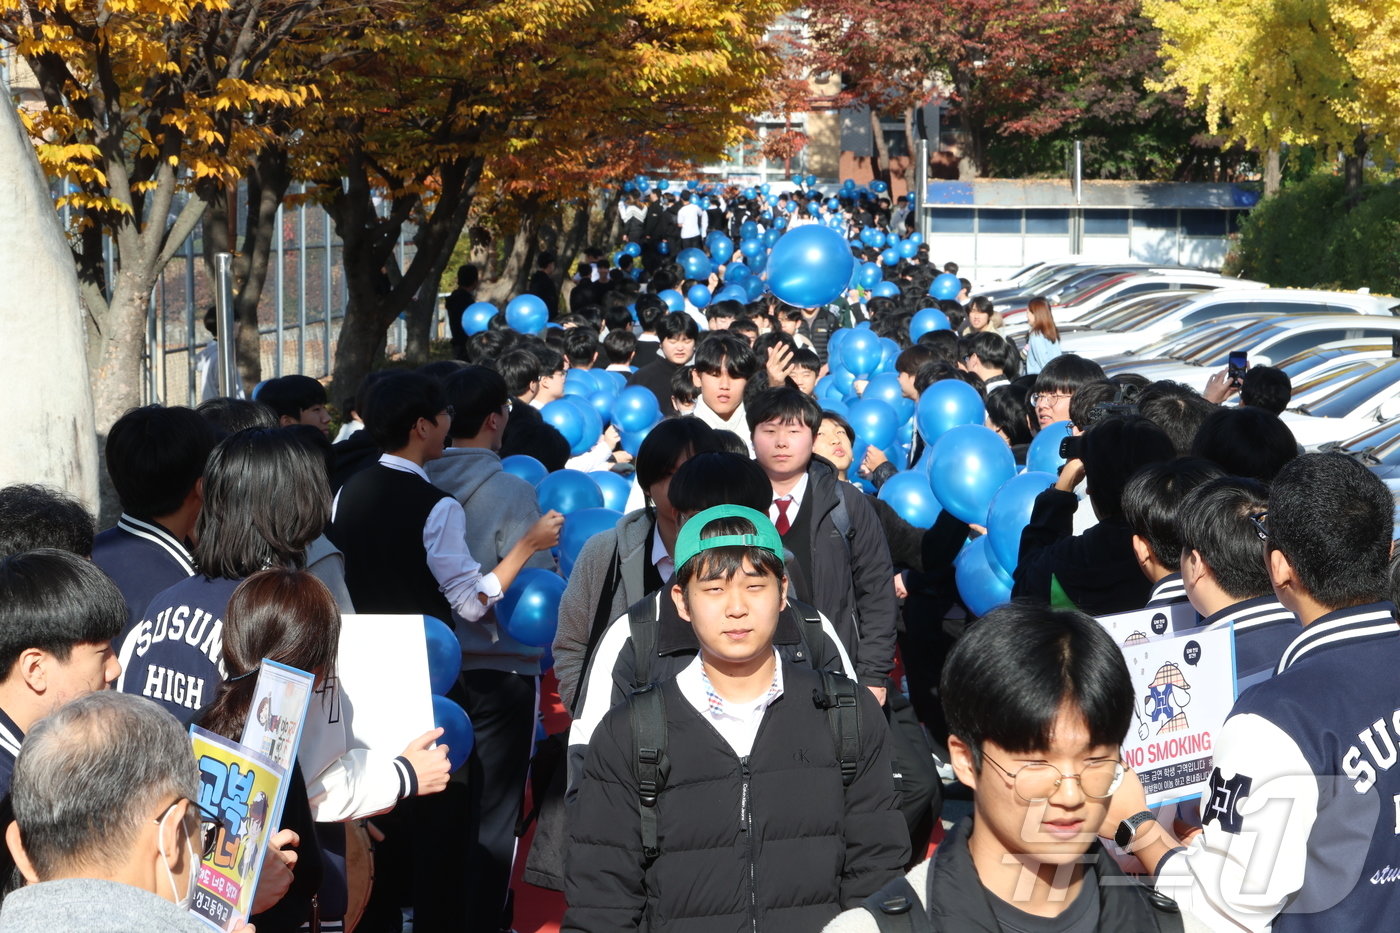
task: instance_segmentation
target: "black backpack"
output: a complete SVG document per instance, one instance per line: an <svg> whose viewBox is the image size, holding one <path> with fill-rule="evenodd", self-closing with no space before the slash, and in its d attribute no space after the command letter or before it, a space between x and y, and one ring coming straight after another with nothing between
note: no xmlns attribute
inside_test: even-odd
<svg viewBox="0 0 1400 933"><path fill-rule="evenodd" d="M863 901L861 906L874 917L878 930L882 933L932 933L933 929L927 910L917 892L904 875L900 875Z"/></svg>

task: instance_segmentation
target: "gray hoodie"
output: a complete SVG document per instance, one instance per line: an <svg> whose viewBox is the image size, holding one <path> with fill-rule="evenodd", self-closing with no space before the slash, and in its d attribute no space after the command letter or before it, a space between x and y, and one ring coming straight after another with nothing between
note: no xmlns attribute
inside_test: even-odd
<svg viewBox="0 0 1400 933"><path fill-rule="evenodd" d="M0 931L11 933L127 933L205 933L210 929L192 913L144 889L106 880L72 878L43 882L23 887L6 896L0 914Z"/></svg>
<svg viewBox="0 0 1400 933"><path fill-rule="evenodd" d="M428 462L425 469L433 485L453 495L462 505L466 514L466 537L469 550L484 572L492 570L540 516L535 490L528 482L502 469L499 456L490 450L475 448L447 448L442 457ZM543 649L519 643L498 626L493 608L478 622L468 622L459 617L453 620L463 653L462 670L486 669L538 676ZM534 554L525 566L557 571L554 558L547 551Z"/></svg>

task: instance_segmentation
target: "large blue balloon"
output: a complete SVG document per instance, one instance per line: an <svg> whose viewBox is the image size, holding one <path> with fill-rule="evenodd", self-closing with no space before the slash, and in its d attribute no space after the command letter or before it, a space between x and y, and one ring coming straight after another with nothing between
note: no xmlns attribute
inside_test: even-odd
<svg viewBox="0 0 1400 933"><path fill-rule="evenodd" d="M547 403L539 412L545 422L558 430L569 444L571 450L588 440L586 436L587 424L576 407L565 397Z"/></svg>
<svg viewBox="0 0 1400 933"><path fill-rule="evenodd" d="M622 517L622 512L607 508L592 508L577 511L567 516L561 530L559 543L561 572L568 577L577 558L587 540L596 535L612 529Z"/></svg>
<svg viewBox="0 0 1400 933"><path fill-rule="evenodd" d="M560 401L573 406L580 419L580 438L570 446L572 455L579 456L591 449L597 444L603 431L603 422L601 417L588 399L580 396L566 395Z"/></svg>
<svg viewBox="0 0 1400 933"><path fill-rule="evenodd" d="M539 505L542 511L554 510L566 515L586 508L602 508L604 504L603 495L598 486L587 473L578 470L564 469L550 474L543 479L536 488Z"/></svg>
<svg viewBox="0 0 1400 933"><path fill-rule="evenodd" d="M986 536L981 536L968 543L954 561L956 582L961 599L975 615L980 617L993 609L1010 601L1013 582L1010 576L991 559Z"/></svg>
<svg viewBox="0 0 1400 933"><path fill-rule="evenodd" d="M1036 497L1055 482L1056 477L1050 473L1029 471L1013 477L1002 484L993 497L986 524L993 556L1000 567L1013 571L1017 565L1022 531L1029 522Z"/></svg>
<svg viewBox="0 0 1400 933"><path fill-rule="evenodd" d="M930 285L928 292L930 296L940 300L951 300L956 298L962 287L958 277L949 273L942 273L936 277Z"/></svg>
<svg viewBox="0 0 1400 933"><path fill-rule="evenodd" d="M538 460L531 456L523 454L514 454L502 459L501 464L504 471L524 479L533 486L537 485L548 473L547 468Z"/></svg>
<svg viewBox="0 0 1400 933"><path fill-rule="evenodd" d="M871 399L878 399L885 402L898 411L899 402L903 397L903 390L897 373L880 372L871 377L863 392L862 398Z"/></svg>
<svg viewBox="0 0 1400 933"><path fill-rule="evenodd" d="M760 235L758 224L751 220L743 222L740 227L740 235L741 241L753 238ZM746 194L745 197L752 198L752 194ZM746 189L751 191L753 189Z"/></svg>
<svg viewBox="0 0 1400 933"><path fill-rule="evenodd" d="M610 470L597 470L589 473L599 487L603 494L605 508L619 512L624 512L631 492L632 482L627 478Z"/></svg>
<svg viewBox="0 0 1400 933"><path fill-rule="evenodd" d="M855 260L845 240L839 233L818 224L810 224L787 231L775 244L769 257L768 289L782 301L795 307L808 308L826 305L840 297L849 283Z"/></svg>
<svg viewBox="0 0 1400 933"><path fill-rule="evenodd" d="M710 236L708 244L710 255L715 263L723 264L729 262L735 251L735 247L731 238L721 233L715 233Z"/></svg>
<svg viewBox="0 0 1400 933"><path fill-rule="evenodd" d="M463 312L461 322L464 331L469 335L474 335L487 329L491 320L498 312L496 306L488 302L480 301L468 306Z"/></svg>
<svg viewBox="0 0 1400 933"><path fill-rule="evenodd" d="M706 279L714 267L711 260L703 251L697 248L692 247L683 250L679 253L676 260L684 272L686 278L700 280Z"/></svg>
<svg viewBox="0 0 1400 933"><path fill-rule="evenodd" d="M741 262L731 262L726 268L724 278L724 282L741 285L754 274L749 266Z"/></svg>
<svg viewBox="0 0 1400 933"><path fill-rule="evenodd" d="M917 403L916 414L919 431L926 444L934 444L951 428L961 425L983 425L985 421L985 409L983 401L976 389L958 379L942 379L927 387Z"/></svg>
<svg viewBox="0 0 1400 933"><path fill-rule="evenodd" d="M586 397L588 401L600 418L601 423L605 428L611 421L611 410L615 395L609 382L608 390L599 390Z"/></svg>
<svg viewBox="0 0 1400 933"><path fill-rule="evenodd" d="M640 244L633 242L629 242L623 247L623 251L625 254L634 258L640 257L642 250Z"/></svg>
<svg viewBox="0 0 1400 933"><path fill-rule="evenodd" d="M931 490L927 476L920 471L902 471L889 478L880 488L878 497L891 505L897 514L912 526L926 529L932 526L940 511L939 505Z"/></svg>
<svg viewBox="0 0 1400 933"><path fill-rule="evenodd" d="M769 229L762 233L759 238L765 247L773 247L781 236L781 231L774 229Z"/></svg>
<svg viewBox="0 0 1400 933"><path fill-rule="evenodd" d="M1061 441L1070 435L1071 422L1066 420L1052 423L1043 428L1035 437L1028 448L1026 464L1028 471L1044 472L1057 476L1065 461L1059 452Z"/></svg>
<svg viewBox="0 0 1400 933"><path fill-rule="evenodd" d="M898 343L890 338L883 337L879 339L881 350L881 357L876 369L876 373L895 373L897 359L902 351Z"/></svg>
<svg viewBox="0 0 1400 933"><path fill-rule="evenodd" d="M672 289L666 289L657 293L657 297L660 298L666 305L669 312L679 312L684 310L685 306L684 298L679 291Z"/></svg>
<svg viewBox="0 0 1400 933"><path fill-rule="evenodd" d="M432 695L432 707L435 727L443 729L443 733L438 742L447 746L449 766L452 771L458 769L467 759L474 745L474 731L471 721L464 709L454 701L439 695Z"/></svg>
<svg viewBox="0 0 1400 933"><path fill-rule="evenodd" d="M939 309L930 307L921 309L915 313L910 322L909 331L911 340L916 342L923 334L935 331L951 329L951 325L946 315Z"/></svg>
<svg viewBox="0 0 1400 933"><path fill-rule="evenodd" d="M548 321L548 310L543 300L534 294L523 294L515 297L506 305L506 322L513 329L521 333L534 333L542 329Z"/></svg>
<svg viewBox="0 0 1400 933"><path fill-rule="evenodd" d="M883 266L895 266L899 263L900 259L898 252L894 249L890 248L885 248L880 255L880 261Z"/></svg>
<svg viewBox="0 0 1400 933"><path fill-rule="evenodd" d="M760 255L766 254L767 249L759 238L756 236L745 239L741 242L740 249L746 260L748 260Z"/></svg>
<svg viewBox="0 0 1400 933"><path fill-rule="evenodd" d="M875 371L881 359L881 348L878 337L872 332L867 330L856 330L844 339L840 347L840 360L844 368L859 378L865 378Z"/></svg>
<svg viewBox="0 0 1400 933"><path fill-rule="evenodd" d="M901 258L908 259L914 258L917 254L919 244L910 239L906 239L901 241L896 249Z"/></svg>
<svg viewBox="0 0 1400 933"><path fill-rule="evenodd" d="M872 291L874 297L885 298L899 298L901 291L897 283L889 281L882 281L875 286Z"/></svg>
<svg viewBox="0 0 1400 933"><path fill-rule="evenodd" d="M878 264L870 262L862 263L856 273L856 281L863 288L871 290L883 280L883 274Z"/></svg>
<svg viewBox="0 0 1400 933"><path fill-rule="evenodd" d="M556 574L536 568L520 572L511 589L519 587L521 591L512 608L508 619L501 621L507 633L518 642L533 647L544 647L552 644L556 632L559 603L565 588L565 581Z"/></svg>
<svg viewBox="0 0 1400 933"><path fill-rule="evenodd" d="M600 386L593 371L579 368L571 368L565 373L564 395L588 396L599 390Z"/></svg>
<svg viewBox="0 0 1400 933"><path fill-rule="evenodd" d="M1003 483L1016 474L1016 465L1010 448L996 432L981 425L967 424L951 428L941 436L932 449L928 475L933 492L944 509L962 521L985 526L992 499Z"/></svg>
<svg viewBox="0 0 1400 933"><path fill-rule="evenodd" d="M848 419L858 438L866 443L883 449L893 443L898 429L898 417L893 407L877 399L860 399L849 405L848 412Z"/></svg>
<svg viewBox="0 0 1400 933"><path fill-rule="evenodd" d="M742 282L750 301L756 301L764 294L767 289L767 285L763 279L757 276L751 276Z"/></svg>
<svg viewBox="0 0 1400 933"><path fill-rule="evenodd" d="M612 408L612 421L624 432L638 432L649 428L661 419L661 412L655 395L644 386L632 386L624 389L617 395Z"/></svg>
<svg viewBox="0 0 1400 933"><path fill-rule="evenodd" d="M708 306L711 302L712 297L709 288L702 284L694 284L687 292L687 299L691 305L698 309L702 309Z"/></svg>
<svg viewBox="0 0 1400 933"><path fill-rule="evenodd" d="M460 673L462 657L461 646L455 634L448 625L436 617L423 616L430 687L433 694L445 694L456 682Z"/></svg>
<svg viewBox="0 0 1400 933"><path fill-rule="evenodd" d="M712 296L712 303L716 303L724 301L737 301L741 303L747 303L749 300L747 290L740 285L734 284L727 284Z"/></svg>

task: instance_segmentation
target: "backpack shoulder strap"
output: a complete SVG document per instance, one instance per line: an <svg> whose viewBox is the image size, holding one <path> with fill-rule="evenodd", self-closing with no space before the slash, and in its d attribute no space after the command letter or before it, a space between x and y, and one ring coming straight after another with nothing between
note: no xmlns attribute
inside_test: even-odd
<svg viewBox="0 0 1400 933"><path fill-rule="evenodd" d="M611 609L615 592L621 585L621 567L620 544L615 544L614 550L608 573L598 599L589 632L581 670L587 671L598 644L612 620ZM568 702L570 710L576 713L582 689L582 677L579 686Z"/></svg>
<svg viewBox="0 0 1400 933"><path fill-rule="evenodd" d="M838 483L836 506L831 513L833 524L845 543L846 548L849 556L853 535L852 525L847 505L845 489L842 488L844 484Z"/></svg>
<svg viewBox="0 0 1400 933"><path fill-rule="evenodd" d="M789 599L789 606L800 619L799 634L808 659L814 668L818 665L822 647L826 636L822 628L822 621L820 613L815 607L794 599Z"/></svg>
<svg viewBox="0 0 1400 933"><path fill-rule="evenodd" d="M630 636L634 653L633 689L638 690L652 683L651 671L656 652L658 630L658 594L648 594L628 608Z"/></svg>
<svg viewBox="0 0 1400 933"><path fill-rule="evenodd" d="M933 928L926 909L921 903L916 891L904 875L900 875L863 901L861 906L874 917L877 927L883 933L933 933Z"/></svg>
<svg viewBox="0 0 1400 933"><path fill-rule="evenodd" d="M814 690L814 701L818 707L826 710L840 766L843 787L848 786L853 782L857 772L860 746L859 713L857 695L857 685L847 677L831 671L819 671L823 685L821 692Z"/></svg>
<svg viewBox="0 0 1400 933"><path fill-rule="evenodd" d="M665 701L661 689L653 685L648 686L633 692L628 701L634 753L634 771L638 786L638 800L643 857L648 865L655 859L659 851L656 805L669 773L669 762L666 755L667 726Z"/></svg>

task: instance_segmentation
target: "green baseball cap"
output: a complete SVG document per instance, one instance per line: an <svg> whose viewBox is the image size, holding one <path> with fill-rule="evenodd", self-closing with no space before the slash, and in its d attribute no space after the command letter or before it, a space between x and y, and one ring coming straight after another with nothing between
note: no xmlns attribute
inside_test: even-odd
<svg viewBox="0 0 1400 933"><path fill-rule="evenodd" d="M721 505L704 510L689 518L680 529L675 544L674 564L677 571L702 551L720 547L738 546L763 548L772 552L781 559L784 553L782 539L768 516L753 509L737 505ZM724 518L742 518L753 524L756 533L723 535L701 538L702 532L712 521Z"/></svg>

